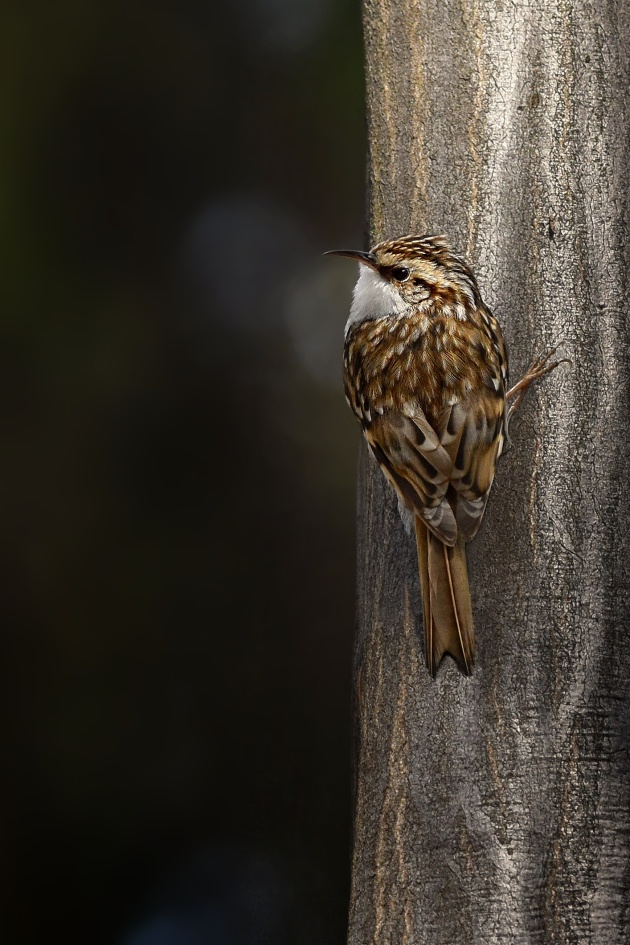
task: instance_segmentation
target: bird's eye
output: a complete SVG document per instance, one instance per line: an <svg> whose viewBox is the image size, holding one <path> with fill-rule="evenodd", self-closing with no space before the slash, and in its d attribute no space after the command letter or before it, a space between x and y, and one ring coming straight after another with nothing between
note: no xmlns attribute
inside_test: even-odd
<svg viewBox="0 0 630 945"><path fill-rule="evenodd" d="M391 274L393 279L399 282L403 282L407 280L409 276L409 270L405 267L396 267L392 269Z"/></svg>

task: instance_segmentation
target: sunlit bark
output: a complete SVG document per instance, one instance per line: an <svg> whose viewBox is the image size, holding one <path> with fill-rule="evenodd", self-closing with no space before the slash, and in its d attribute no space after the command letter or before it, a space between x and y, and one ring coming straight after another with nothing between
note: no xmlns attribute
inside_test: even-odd
<svg viewBox="0 0 630 945"><path fill-rule="evenodd" d="M473 678L464 678L447 659L434 682L425 670L414 543L403 530L392 491L364 452L361 463L359 510L359 626L356 649L356 765L355 840L349 945L467 945L471 943L626 943L630 919L630 550L628 198L630 179L630 7L621 0L457 0L364 0L370 157L370 227L373 240L415 232L445 233L472 263L485 299L502 323L510 347L512 379L518 377L536 352L556 341L571 359L531 392L512 425L512 447L502 460L481 533L468 548L478 652Z"/></svg>

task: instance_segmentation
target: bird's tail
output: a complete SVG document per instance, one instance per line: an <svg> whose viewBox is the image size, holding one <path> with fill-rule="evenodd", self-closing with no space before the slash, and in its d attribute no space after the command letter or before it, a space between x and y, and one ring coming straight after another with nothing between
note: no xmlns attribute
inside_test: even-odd
<svg viewBox="0 0 630 945"><path fill-rule="evenodd" d="M446 546L430 532L420 518L416 516L415 521L419 571L423 603L426 664L433 677L445 653L449 653L456 661L463 674L470 675L474 661L475 653L474 630L464 542L461 538L453 547Z"/></svg>

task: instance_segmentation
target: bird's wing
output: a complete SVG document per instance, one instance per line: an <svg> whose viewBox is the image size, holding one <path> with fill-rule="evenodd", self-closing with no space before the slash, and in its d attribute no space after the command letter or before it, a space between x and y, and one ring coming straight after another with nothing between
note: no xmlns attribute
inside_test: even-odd
<svg viewBox="0 0 630 945"><path fill-rule="evenodd" d="M452 459L422 411L418 407L411 418L395 411L388 411L372 420L363 432L375 457L405 506L421 517L434 534L447 545L453 545L457 538L457 525L453 511L446 498L453 467Z"/></svg>
<svg viewBox="0 0 630 945"><path fill-rule="evenodd" d="M466 401L453 404L446 409L438 427L440 442L452 461L452 469L450 479L456 498L452 503L459 534L466 542L473 538L481 523L496 470L496 465L503 447L505 432L505 400L491 392L481 391Z"/></svg>
<svg viewBox="0 0 630 945"><path fill-rule="evenodd" d="M481 522L503 444L504 430L504 400L483 392L464 402L458 402L445 408L435 430L417 404L408 415L394 411L387 411L373 419L365 430L365 435L375 457L404 504L424 521L427 526L445 545L453 546L459 534L466 542L475 535Z"/></svg>

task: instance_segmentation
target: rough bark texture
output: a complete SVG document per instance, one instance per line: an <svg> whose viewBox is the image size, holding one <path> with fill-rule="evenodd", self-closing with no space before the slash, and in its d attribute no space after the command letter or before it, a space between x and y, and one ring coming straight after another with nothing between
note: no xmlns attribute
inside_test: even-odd
<svg viewBox="0 0 630 945"><path fill-rule="evenodd" d="M448 659L433 682L425 670L414 540L405 534L390 487L364 452L361 462L359 545L359 627L356 655L357 707L356 828L349 940L350 944L570 943L612 945L630 942L630 540L628 252L630 10L623 0L364 0L370 152L371 234L374 240L414 232L446 233L473 265L486 301L501 320L511 351L511 378L518 378L534 353L556 341L571 360L531 392L512 426L512 448L502 460L481 533L468 549L479 658L472 679L463 678Z"/></svg>

